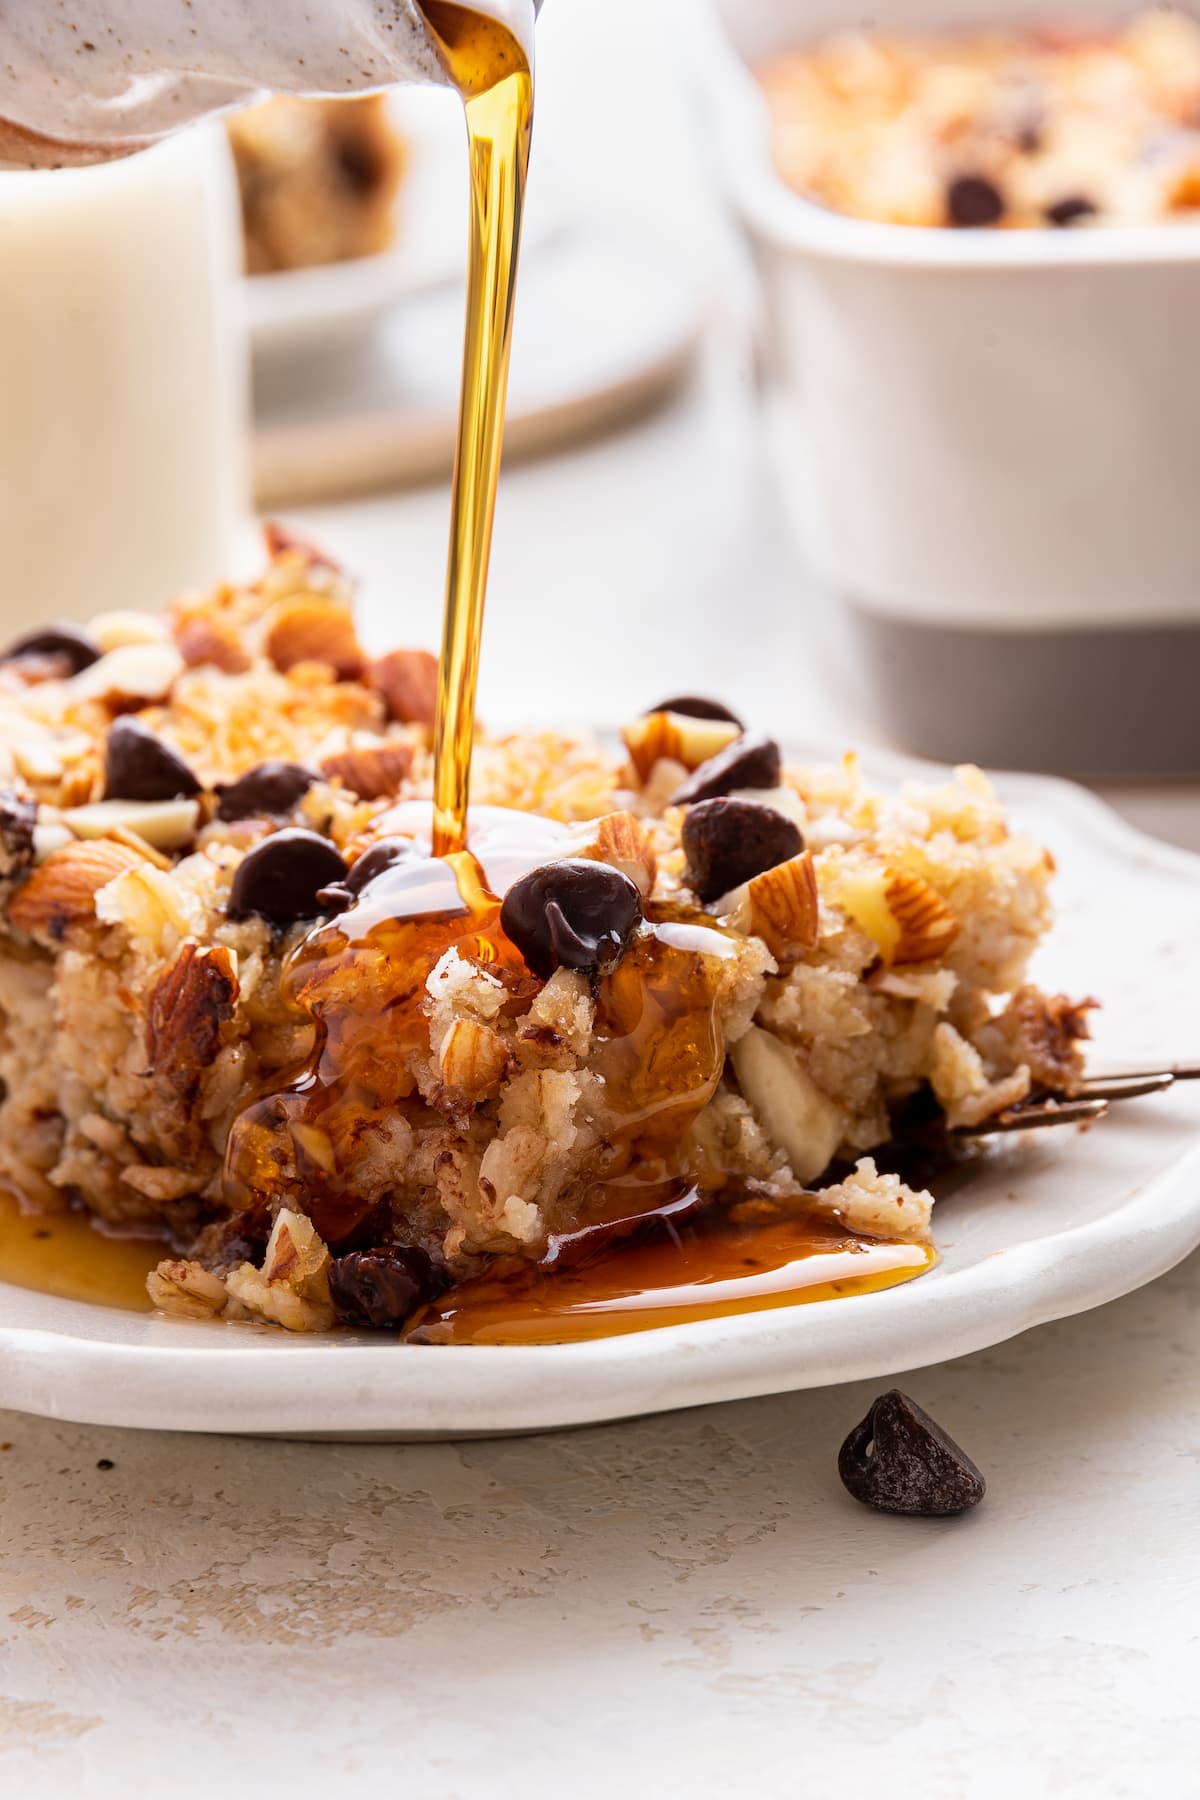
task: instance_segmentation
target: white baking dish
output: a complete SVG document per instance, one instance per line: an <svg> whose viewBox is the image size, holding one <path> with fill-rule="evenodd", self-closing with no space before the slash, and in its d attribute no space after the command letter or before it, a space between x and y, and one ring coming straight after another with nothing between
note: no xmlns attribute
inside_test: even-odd
<svg viewBox="0 0 1200 1800"><path fill-rule="evenodd" d="M1192 348L1200 309L1200 226L1180 225L1062 231L949 231L870 223L837 215L795 196L773 173L765 106L750 70L773 51L848 25L839 0L717 0L700 34L700 62L723 181L752 243L762 277L787 499L817 575L848 603L886 716L908 746L932 754L1113 774L1200 768L1200 492L1200 378ZM1006 0L873 0L872 23L882 31L1062 17L1052 0L1039 8ZM1129 9L1096 0L1087 17L1116 20Z"/></svg>

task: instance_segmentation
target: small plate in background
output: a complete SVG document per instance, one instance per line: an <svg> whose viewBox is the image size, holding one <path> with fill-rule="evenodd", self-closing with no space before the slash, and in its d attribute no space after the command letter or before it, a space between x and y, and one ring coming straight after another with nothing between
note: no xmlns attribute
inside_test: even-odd
<svg viewBox="0 0 1200 1800"><path fill-rule="evenodd" d="M255 373L254 496L260 509L296 506L446 475L452 468L461 366L464 293L460 281L408 295L350 342L338 337L325 349L260 361ZM702 303L681 274L658 254L592 230L567 230L531 247L522 259L505 432L505 458L546 452L639 415L674 392L691 367L701 330Z"/></svg>
<svg viewBox="0 0 1200 1800"><path fill-rule="evenodd" d="M388 95L390 113L408 148L397 200L397 228L395 245L380 254L312 267L247 276L243 287L251 345L257 362L273 363L350 344L400 300L445 284L463 282L468 229L467 148L461 105L448 89L407 85ZM523 233L526 253L551 239L566 217L551 155L540 156L531 177Z"/></svg>

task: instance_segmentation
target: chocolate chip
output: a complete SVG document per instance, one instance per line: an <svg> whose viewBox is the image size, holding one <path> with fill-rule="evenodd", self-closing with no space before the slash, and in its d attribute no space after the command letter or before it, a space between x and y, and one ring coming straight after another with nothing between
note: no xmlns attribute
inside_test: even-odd
<svg viewBox="0 0 1200 1800"><path fill-rule="evenodd" d="M559 967L578 969L593 975L606 972L615 965L642 916L641 897L632 880L606 863L585 859L567 859L534 870L508 889L501 911L501 927L534 974L547 979Z"/></svg>
<svg viewBox="0 0 1200 1800"><path fill-rule="evenodd" d="M1062 228L1070 227L1083 218L1095 215L1098 209L1095 203L1084 195L1077 194L1066 196L1047 206L1044 215L1047 222L1052 226Z"/></svg>
<svg viewBox="0 0 1200 1800"><path fill-rule="evenodd" d="M687 859L685 878L705 905L756 876L802 852L804 839L795 824L783 814L760 802L716 797L692 806L685 819L681 838Z"/></svg>
<svg viewBox="0 0 1200 1800"><path fill-rule="evenodd" d="M201 792L201 784L187 764L163 739L134 717L117 718L108 731L105 756L105 798L152 802L193 796Z"/></svg>
<svg viewBox="0 0 1200 1800"><path fill-rule="evenodd" d="M699 766L671 797L671 804L685 805L725 795L742 788L767 789L778 787L781 776L782 760L778 744L765 736L757 734L742 736Z"/></svg>
<svg viewBox="0 0 1200 1800"><path fill-rule="evenodd" d="M256 914L279 926L317 917L323 909L318 899L319 891L346 878L347 864L330 841L308 830L289 828L274 833L248 851L235 873L228 911L231 917L240 918Z"/></svg>
<svg viewBox="0 0 1200 1800"><path fill-rule="evenodd" d="M838 1468L843 1485L854 1498L883 1512L935 1518L962 1513L982 1501L986 1490L985 1479L973 1462L918 1405L898 1390L891 1390L875 1400L864 1420L848 1435L839 1453Z"/></svg>
<svg viewBox="0 0 1200 1800"><path fill-rule="evenodd" d="M16 639L0 656L0 662L18 661L27 658L54 661L63 664L65 674L76 675L100 659L103 650L89 632L68 622L59 622L49 626L36 629Z"/></svg>
<svg viewBox="0 0 1200 1800"><path fill-rule="evenodd" d="M444 1272L417 1246L387 1246L376 1249L350 1252L332 1259L329 1266L329 1289L339 1319L346 1324L382 1329L402 1327L418 1308L436 1298L449 1285Z"/></svg>
<svg viewBox="0 0 1200 1800"><path fill-rule="evenodd" d="M735 724L740 730L744 728L738 716L721 703L704 697L685 695L667 699L648 709L647 713L670 712L688 717L713 721L723 721Z"/></svg>
<svg viewBox="0 0 1200 1800"><path fill-rule="evenodd" d="M963 174L951 181L946 191L946 204L949 223L956 227L975 228L995 225L1004 215L1005 205L1003 197L997 186L985 176L974 174Z"/></svg>
<svg viewBox="0 0 1200 1800"><path fill-rule="evenodd" d="M371 882L401 861L408 860L420 854L413 840L402 837L392 837L379 840L360 856L351 866L345 880L323 889L317 895L318 902L327 910L337 913L345 910L364 890Z"/></svg>
<svg viewBox="0 0 1200 1800"><path fill-rule="evenodd" d="M23 874L32 866L34 859L34 834L37 818L37 804L12 788L2 788L0 792L0 878L11 878Z"/></svg>
<svg viewBox="0 0 1200 1800"><path fill-rule="evenodd" d="M285 816L293 810L317 778L315 772L300 765L280 760L269 760L248 771L235 782L218 787L219 803L216 816L223 822L233 822L259 816Z"/></svg>
<svg viewBox="0 0 1200 1800"><path fill-rule="evenodd" d="M361 855L351 867L345 884L353 895L360 895L369 883L399 862L413 858L420 854L416 843L408 837L397 836L380 839Z"/></svg>

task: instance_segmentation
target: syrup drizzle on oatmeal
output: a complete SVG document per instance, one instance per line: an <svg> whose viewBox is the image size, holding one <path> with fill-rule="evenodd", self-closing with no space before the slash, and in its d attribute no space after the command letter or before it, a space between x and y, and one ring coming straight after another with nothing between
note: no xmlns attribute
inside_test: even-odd
<svg viewBox="0 0 1200 1800"><path fill-rule="evenodd" d="M483 969L504 989L501 1013L519 1019L541 987L500 927L501 895L520 874L563 852L562 826L483 806L471 813L473 849L439 859L417 852L374 879L354 906L307 936L292 954L284 974L284 1000L318 1028L312 1056L292 1080L246 1108L235 1123L226 1160L227 1196L248 1209L266 1195L303 1210L334 1249L364 1223L371 1207L353 1173L367 1132L386 1137L390 1121L423 1108L412 1065L431 1056L427 981L449 948ZM730 940L704 925L681 926L649 907L646 922L616 967L597 982L591 1073L604 1116L597 1144L597 1177L584 1214L593 1223L649 1211L671 1199L683 1178L695 1179L698 1154L688 1127L715 1093L725 1059L718 1005ZM427 809L410 803L388 817L411 830Z"/></svg>
<svg viewBox="0 0 1200 1800"><path fill-rule="evenodd" d="M471 205L465 339L435 731L434 853L444 855L464 850L481 633L502 438L522 216L532 128L533 86L529 65L514 37L494 22L444 0L427 0L422 9L437 38L448 69L463 99L468 133Z"/></svg>

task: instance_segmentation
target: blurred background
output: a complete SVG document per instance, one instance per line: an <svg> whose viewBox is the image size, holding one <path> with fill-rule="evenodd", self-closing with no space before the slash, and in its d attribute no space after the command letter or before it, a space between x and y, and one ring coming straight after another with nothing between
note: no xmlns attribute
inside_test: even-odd
<svg viewBox="0 0 1200 1800"><path fill-rule="evenodd" d="M667 692L711 692L797 749L879 748L1084 776L1147 828L1200 849L1200 532L1190 494L1200 402L1188 375L1187 337L1200 293L1200 225L1135 218L1120 231L900 230L799 201L774 173L762 99L748 69L759 57L843 22L840 7L817 0L550 0L539 22L535 142L479 698L487 722L612 726ZM439 641L461 330L467 183L460 108L450 91L410 88L349 108L276 101L231 123L247 239L240 243L232 192L216 236L252 272L236 277L236 336L249 361L254 423L248 439L213 408L192 447L222 471L212 508L251 487L258 512L294 523L360 576L362 635L371 646ZM65 397L46 465L61 469L80 388L41 370L28 381L30 417L46 435L50 393ZM1200 205L1195 128L1157 138L1138 167L1171 168L1184 206ZM165 409L173 364L214 392L241 377L204 360L192 321L184 355L165 341L151 391ZM1200 117L1199 67L1155 38L1156 76ZM196 529L174 583L212 579L190 480L173 498ZM936 14L965 25L1028 14L1018 0L958 0ZM956 195L960 224L991 224L992 183L973 178ZM1094 203L1075 189L1046 201L1044 224L1085 224ZM155 330L186 311L161 272L152 291ZM76 560L68 587L79 617L95 609L102 581L81 579ZM885 0L878 26L924 22L928 7ZM257 555L242 511L233 560L250 573ZM1066 160L1089 183L1112 145ZM5 535L32 514L11 489ZM1120 123L1129 102L1118 80L1104 103ZM195 394L179 392L180 416L200 417ZM33 334L29 294L13 343ZM1092 18L1126 11L1097 0Z"/></svg>

